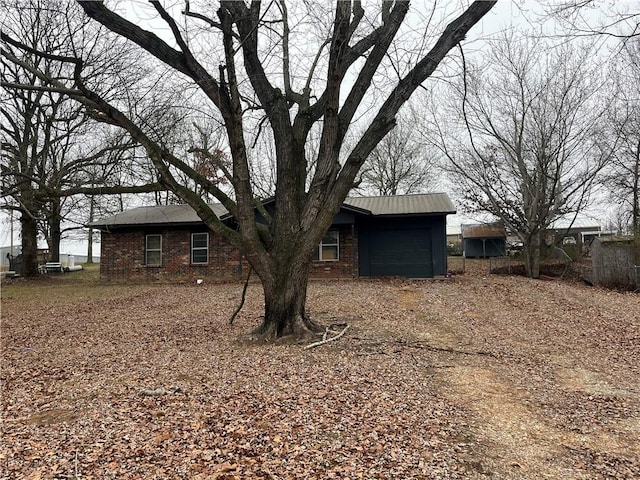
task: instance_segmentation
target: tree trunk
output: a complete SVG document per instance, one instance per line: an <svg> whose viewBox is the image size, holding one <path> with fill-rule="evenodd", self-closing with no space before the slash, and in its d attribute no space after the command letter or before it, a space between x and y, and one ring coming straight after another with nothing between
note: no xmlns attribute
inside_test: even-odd
<svg viewBox="0 0 640 480"><path fill-rule="evenodd" d="M530 235L528 240L525 244L524 253L526 275L530 278L539 278L540 274L540 256L541 236L541 232L535 232Z"/></svg>
<svg viewBox="0 0 640 480"><path fill-rule="evenodd" d="M55 262L60 262L60 244L61 240L60 221L53 220L50 226L50 240L49 251L50 261Z"/></svg>
<svg viewBox="0 0 640 480"><path fill-rule="evenodd" d="M263 339L272 339L290 335L302 337L314 332L320 331L320 326L306 315L306 308L307 287L311 266L310 262L303 263L293 260L276 268L272 275L261 277L265 304L265 313L263 322L253 333Z"/></svg>
<svg viewBox="0 0 640 480"><path fill-rule="evenodd" d="M89 264L93 264L93 229L89 227L88 235L87 254L87 258L86 263Z"/></svg>
<svg viewBox="0 0 640 480"><path fill-rule="evenodd" d="M88 242L87 247L87 257L86 264L93 264L93 228L90 227L88 231L88 239L87 237ZM94 208L95 206L94 201L94 197L90 195L89 202L89 223L94 222Z"/></svg>
<svg viewBox="0 0 640 480"><path fill-rule="evenodd" d="M640 158L638 158L635 164L634 174L633 179L633 189L632 212L632 232L633 236L637 238L640 237L640 194L639 190L640 176ZM640 143L637 148L640 150Z"/></svg>
<svg viewBox="0 0 640 480"><path fill-rule="evenodd" d="M60 202L53 201L51 206L52 210L51 215L48 220L49 234L49 257L51 262L59 262L60 260L61 227Z"/></svg>
<svg viewBox="0 0 640 480"><path fill-rule="evenodd" d="M31 277L38 275L37 242L37 235L38 229L37 220L31 216L27 212L23 212L20 219L21 227L21 239L22 261L22 276Z"/></svg>

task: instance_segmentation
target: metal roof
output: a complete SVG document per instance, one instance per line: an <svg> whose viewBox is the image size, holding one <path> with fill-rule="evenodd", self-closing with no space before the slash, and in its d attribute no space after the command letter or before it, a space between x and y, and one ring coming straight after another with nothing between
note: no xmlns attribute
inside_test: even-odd
<svg viewBox="0 0 640 480"><path fill-rule="evenodd" d="M202 222L191 206L184 204L178 205L154 206L139 207L119 213L109 217L90 223L89 226L104 228L119 226L150 225L177 224L196 224ZM218 217L225 215L228 211L220 204L209 204L211 208Z"/></svg>
<svg viewBox="0 0 640 480"><path fill-rule="evenodd" d="M457 211L446 193L432 193L430 194L420 194L370 197L350 197L345 199L345 204L369 211L373 215L393 215L416 214L452 214Z"/></svg>
<svg viewBox="0 0 640 480"><path fill-rule="evenodd" d="M455 213L455 208L447 195L443 193L431 194L407 195L374 197L351 197L346 199L344 203L346 208L352 207L364 215L393 215L416 214L444 214ZM143 225L186 224L197 224L203 222L188 204L175 205L139 207L90 223L89 227L104 228ZM210 207L219 218L223 217L229 213L221 204L209 204Z"/></svg>
<svg viewBox="0 0 640 480"><path fill-rule="evenodd" d="M586 229L599 230L601 227L598 221L583 214L576 215L567 215L556 220L552 223L551 228L555 230L580 229Z"/></svg>
<svg viewBox="0 0 640 480"><path fill-rule="evenodd" d="M466 225L461 225L462 235L463 238L502 238L506 237L506 231L504 225L499 222L498 223Z"/></svg>

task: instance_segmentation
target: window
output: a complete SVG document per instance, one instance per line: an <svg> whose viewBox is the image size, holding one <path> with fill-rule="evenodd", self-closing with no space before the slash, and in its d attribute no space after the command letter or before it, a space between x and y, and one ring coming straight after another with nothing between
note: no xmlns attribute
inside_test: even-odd
<svg viewBox="0 0 640 480"><path fill-rule="evenodd" d="M329 230L325 235L322 240L319 246L319 259L322 261L335 261L339 260L339 234L338 230Z"/></svg>
<svg viewBox="0 0 640 480"><path fill-rule="evenodd" d="M160 266L162 258L162 236L159 234L152 234L146 235L145 258L145 264L151 266Z"/></svg>
<svg viewBox="0 0 640 480"><path fill-rule="evenodd" d="M206 232L201 233L191 233L191 264L204 264L208 263L208 256L209 234L210 233Z"/></svg>

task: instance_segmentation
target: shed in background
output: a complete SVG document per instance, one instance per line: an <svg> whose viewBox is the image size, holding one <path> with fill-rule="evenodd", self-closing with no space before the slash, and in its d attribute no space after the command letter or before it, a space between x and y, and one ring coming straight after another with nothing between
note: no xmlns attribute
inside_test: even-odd
<svg viewBox="0 0 640 480"><path fill-rule="evenodd" d="M548 243L554 243L558 245L578 245L580 249L585 245L589 245L594 237L598 236L602 229L599 223L595 220L585 215L580 214L578 215L570 215L559 219L553 222L551 226L546 232L550 235Z"/></svg>
<svg viewBox="0 0 640 480"><path fill-rule="evenodd" d="M621 237L615 238L595 237L591 246L592 271L591 278L592 283L610 287L640 289L640 241L631 237Z"/></svg>
<svg viewBox="0 0 640 480"><path fill-rule="evenodd" d="M507 234L503 223L498 222L494 223L461 225L464 256L468 258L485 258L502 256L506 255L506 244Z"/></svg>

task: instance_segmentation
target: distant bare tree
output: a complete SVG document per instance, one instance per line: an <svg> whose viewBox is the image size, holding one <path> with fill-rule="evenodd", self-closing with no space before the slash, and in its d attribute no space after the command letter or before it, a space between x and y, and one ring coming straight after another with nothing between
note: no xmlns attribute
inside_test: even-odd
<svg viewBox="0 0 640 480"><path fill-rule="evenodd" d="M564 27L568 36L603 36L619 38L625 40L640 36L640 7L637 2L627 1L610 2L601 0L565 0L561 1L543 1L547 15Z"/></svg>
<svg viewBox="0 0 640 480"><path fill-rule="evenodd" d="M640 81L640 42L637 38L625 44L621 55L617 57L613 75L617 86L611 105L607 126L609 133L608 141L617 145L613 153L612 160L606 172L605 184L609 189L611 198L619 207L619 219L626 218L631 226L630 231L636 236L640 236Z"/></svg>
<svg viewBox="0 0 640 480"><path fill-rule="evenodd" d="M420 128L416 121L405 115L399 122L398 126L385 137L369 156L363 167L359 189L379 195L386 195L409 194L423 192L433 192L437 187L438 176L436 172L437 159L432 148L420 142L416 130Z"/></svg>
<svg viewBox="0 0 640 480"><path fill-rule="evenodd" d="M483 67L470 67L464 80L456 91L463 107L458 113L468 134L469 142L460 142L461 130L441 130L442 138L448 138L441 146L449 160L454 175L469 210L489 213L501 219L510 230L517 233L524 245L526 273L536 279L539 275L541 245L544 231L560 216L578 213L587 203L596 177L609 159L612 145L602 145L602 133L599 119L605 108L598 96L602 80L594 75L585 59L589 57L586 51L567 47L548 49L540 41L522 40L506 37L494 43Z"/></svg>

